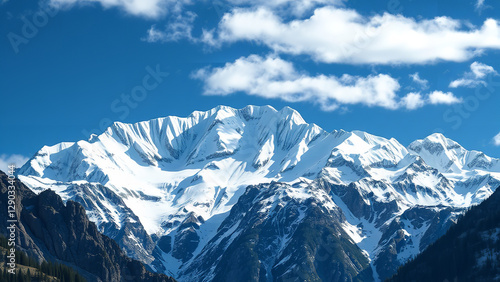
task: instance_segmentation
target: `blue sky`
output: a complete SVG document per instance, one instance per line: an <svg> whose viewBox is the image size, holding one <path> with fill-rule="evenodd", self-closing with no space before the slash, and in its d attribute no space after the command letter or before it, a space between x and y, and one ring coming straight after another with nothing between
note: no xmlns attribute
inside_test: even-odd
<svg viewBox="0 0 500 282"><path fill-rule="evenodd" d="M336 129L361 130L384 137L394 137L404 145L438 131L468 148L483 151L494 157L500 157L500 118L498 107L500 103L500 21L497 1L397 1L285 0L263 1L233 0L203 1L141 0L58 0L28 1L0 0L0 55L0 90L2 101L0 115L0 168L10 161L20 164L45 145L88 139L89 133L101 133L112 121L133 122L171 115L186 116L195 110L207 110L220 104L241 108L248 104L273 106L278 109L289 106L299 111L306 121L315 123L329 131Z"/></svg>

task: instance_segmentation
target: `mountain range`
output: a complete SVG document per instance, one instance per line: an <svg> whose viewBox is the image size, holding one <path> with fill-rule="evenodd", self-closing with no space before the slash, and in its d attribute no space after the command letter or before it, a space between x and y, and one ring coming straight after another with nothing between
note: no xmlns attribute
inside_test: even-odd
<svg viewBox="0 0 500 282"><path fill-rule="evenodd" d="M180 281L367 281L389 278L405 262L419 253L445 233L462 212L489 197L500 184L500 161L477 151L470 151L440 134L434 134L405 146L392 138L388 139L359 131L348 132L343 130L328 132L316 125L305 122L298 112L288 107L278 110L268 106L248 106L241 109L220 106L205 112L196 111L184 118L170 116L132 124L115 123L103 133L78 142L65 142L41 148L17 173L18 178L37 194L51 188L65 201L76 201L84 207L87 215L100 231L114 240L127 255L144 263L153 271L169 274Z"/></svg>

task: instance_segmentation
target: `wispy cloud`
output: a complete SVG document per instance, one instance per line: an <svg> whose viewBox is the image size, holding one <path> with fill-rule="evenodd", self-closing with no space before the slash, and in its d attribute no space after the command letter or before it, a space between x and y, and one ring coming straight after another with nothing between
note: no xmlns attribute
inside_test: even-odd
<svg viewBox="0 0 500 282"><path fill-rule="evenodd" d="M8 166L13 164L17 166L15 167L20 167L25 164L27 160L28 162L28 158L21 155L15 154L10 155L2 154L0 156L0 170L6 173L7 173L8 169Z"/></svg>
<svg viewBox="0 0 500 282"><path fill-rule="evenodd" d="M175 15L190 12L187 7L196 3L194 0L49 0L50 5L60 8L71 8L77 6L99 4L105 9L114 8L118 8L131 15L149 18L158 18L167 14L173 14ZM218 1L202 1L206 4L214 6L224 6L226 11L236 8L245 8L266 7L283 14L291 14L296 16L300 16L309 11L319 6L330 5L342 5L344 0L254 0L220 0ZM1 4L9 0L0 0Z"/></svg>
<svg viewBox="0 0 500 282"><path fill-rule="evenodd" d="M193 77L204 82L204 94L209 95L227 95L240 92L265 98L281 99L290 102L301 102L305 101L318 104L322 110L328 111L335 110L342 106L359 104L371 107L379 107L394 110L400 108L415 109L427 104L448 104L461 101L451 93L433 92L425 97L418 93L411 93L404 97L397 96L401 85L396 79L386 74L371 75L366 77L345 74L339 77L331 75L319 75L313 76L297 70L292 63L277 57L269 56L264 58L257 55L252 55L247 57L241 57L234 62L218 68L207 68L201 69L194 73Z"/></svg>
<svg viewBox="0 0 500 282"><path fill-rule="evenodd" d="M267 8L249 9L236 9L224 15L217 28L205 33L206 43L217 46L238 41L250 41L262 44L279 53L299 55L303 54L311 56L316 61L327 63L377 64L423 64L442 60L460 62L467 60L479 54L486 49L500 49L499 23L492 19L486 20L480 28L466 26L462 21L446 17L437 17L432 19L420 20L387 13L366 17L353 10L331 6L315 8L312 17L289 21L272 10Z"/></svg>
<svg viewBox="0 0 500 282"><path fill-rule="evenodd" d="M470 66L470 72L464 73L463 77L460 78L451 82L449 85L450 88L466 87L471 88L477 87L479 85L486 85L486 82L484 80L485 77L490 74L495 75L499 75L494 68L488 65L476 62L473 62Z"/></svg>
<svg viewBox="0 0 500 282"><path fill-rule="evenodd" d="M345 0L228 0L225 1L226 5L230 5L234 8L250 8L254 9L258 7L264 7L270 9L279 14L288 15L292 15L296 17L300 17L314 9L318 7L325 6L342 6Z"/></svg>
<svg viewBox="0 0 500 282"><path fill-rule="evenodd" d="M158 29L154 24L147 32L147 36L143 40L150 42L175 42L184 39L195 41L197 40L192 36L193 24L195 19L197 15L191 12L187 12L184 14L180 14L176 16L166 25L164 29Z"/></svg>
<svg viewBox="0 0 500 282"><path fill-rule="evenodd" d="M424 79L421 78L418 72L417 72L413 74L408 75L411 77L414 83L418 85L420 89L425 90L429 88L428 83L429 83L428 80Z"/></svg>
<svg viewBox="0 0 500 282"><path fill-rule="evenodd" d="M477 0L475 6L476 11L480 11L484 9L485 7L485 0Z"/></svg>
<svg viewBox="0 0 500 282"><path fill-rule="evenodd" d="M118 8L131 15L149 18L157 18L168 13L177 14L184 10L185 6L191 3L191 0L49 0L51 5L60 8L70 8L79 5L85 5L100 4L104 9L114 8Z"/></svg>
<svg viewBox="0 0 500 282"><path fill-rule="evenodd" d="M498 133L493 139L493 144L496 146L500 146L500 133Z"/></svg>

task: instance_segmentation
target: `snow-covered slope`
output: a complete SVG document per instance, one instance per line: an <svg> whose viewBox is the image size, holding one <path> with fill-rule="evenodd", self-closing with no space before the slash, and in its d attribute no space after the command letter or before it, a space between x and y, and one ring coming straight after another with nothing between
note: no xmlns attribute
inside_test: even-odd
<svg viewBox="0 0 500 282"><path fill-rule="evenodd" d="M441 134L435 133L422 140L417 140L410 144L409 150L421 156L427 164L437 169L443 173L455 173L459 174L470 171L479 170L500 172L500 160L487 157L484 153L476 151L468 151L457 143L445 137Z"/></svg>
<svg viewBox="0 0 500 282"><path fill-rule="evenodd" d="M104 233L117 240L130 255L142 260L158 271L164 271L175 276L181 281L191 275L185 271L193 268L192 263L206 254L212 240L247 186L274 182L281 182L310 191L320 190L329 195L329 201L322 202L339 208L344 216L340 224L360 248L365 251L382 276L387 276L400 264L437 238L461 210L486 198L500 182L500 161L475 151L467 151L455 142L437 134L416 141L406 148L394 139L387 139L359 131L349 132L341 131L327 132L316 125L306 123L298 112L288 107L278 111L269 106L248 106L242 109L220 106L205 112L195 112L185 118L169 117L131 124L115 123L100 136L92 136L89 140L43 147L19 172L19 178L36 192L51 188L66 200L72 199L84 204L88 213ZM287 199L311 198L319 193L291 193ZM206 273L198 269L194 272Z"/></svg>

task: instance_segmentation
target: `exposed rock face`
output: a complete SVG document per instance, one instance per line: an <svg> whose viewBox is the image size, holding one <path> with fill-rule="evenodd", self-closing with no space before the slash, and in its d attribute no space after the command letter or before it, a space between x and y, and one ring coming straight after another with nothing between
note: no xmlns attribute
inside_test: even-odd
<svg viewBox="0 0 500 282"><path fill-rule="evenodd" d="M172 252L172 256L185 262L191 258L193 253L196 249L200 241L200 238L197 232L200 226L204 221L201 216L196 217L195 213L191 213L181 224L178 229L175 239L176 244L175 245Z"/></svg>
<svg viewBox="0 0 500 282"><path fill-rule="evenodd" d="M405 207L398 203L399 199L392 196L386 198L375 196L367 187L389 191L390 187L386 183L372 180L363 180L346 185L332 184L319 178L316 185L326 191L334 200L336 204L342 206L342 213L347 216L350 223L363 230L361 236L373 240L371 245L363 245L365 249L374 254L375 260L374 266L377 271L378 278L383 279L391 276L408 257L417 254L445 233L454 220L464 209L437 205L433 207L416 205L412 207ZM423 189L412 185L401 185L399 189Z"/></svg>
<svg viewBox="0 0 500 282"><path fill-rule="evenodd" d="M324 191L310 187L295 188L283 183L274 183L249 186L219 228L217 234L207 245L183 274L187 276L187 281L195 281L196 276L201 281L353 281L373 279L368 260L362 252L344 231L340 223L344 221L342 213L331 200ZM302 199L295 199L289 196L295 193L303 193Z"/></svg>
<svg viewBox="0 0 500 282"><path fill-rule="evenodd" d="M500 159L491 158L478 151L469 151L440 134L433 134L406 147L393 138L388 139L359 131L348 132L341 130L328 132L313 124L308 124L294 109L284 108L279 111L269 106L248 106L242 109L220 106L205 112L194 112L187 117L167 117L131 124L115 123L100 135L89 140L45 146L19 170L19 178L37 193L51 188L65 201L71 200L81 203L100 231L117 241L121 248L153 269L174 276L180 281L188 282L211 278L222 279L223 273L233 278L243 273L244 269L233 272L221 262L216 274L212 268L223 252L208 258L218 248L210 244L230 235L219 234L229 223L224 221L249 186L277 182L286 183L288 187L305 189L306 193L292 193L282 199L282 206L308 205L302 197L328 197L319 202L329 204L316 212L318 222L326 217L334 221L328 230L335 233L340 227L359 248L368 260L375 279L385 279L394 273L400 265L416 255L441 235L461 212L472 205L480 203L500 185ZM293 270L273 264L276 257L268 256L258 248L239 246L235 257L225 256L226 263L233 264L246 256L251 262L255 253L259 254L258 264L267 265L249 277L279 277ZM255 246L273 246L264 237L273 234L284 234L281 225L265 224L265 219L256 225L264 230ZM268 218L250 204L240 215L249 218ZM253 222L248 220L247 225L233 223L235 238L248 231ZM301 256L305 251L294 254L297 265L309 265L313 255ZM357 266L336 271L347 279L354 279ZM285 246L297 238L283 235L279 239ZM274 186L263 185L262 189L271 189L273 194L282 192ZM328 232L317 224L313 229L322 230L317 236ZM299 233L289 229L291 235L301 238ZM272 199L280 196L268 194L267 198ZM282 222L277 216L274 222ZM204 260L209 264L198 263Z"/></svg>
<svg viewBox="0 0 500 282"><path fill-rule="evenodd" d="M176 281L171 278L161 274L153 274L147 271L141 263L126 256L115 241L101 234L94 223L90 222L82 205L72 201L67 201L66 206L55 192L48 190L36 195L16 179L14 185L16 189L17 204L16 209L19 230L17 234L17 246L29 254L45 260L57 260L77 268L91 281ZM7 207L8 177L0 171L0 206ZM6 233L6 221L0 221L1 232ZM7 218L7 208L1 208L0 217Z"/></svg>
<svg viewBox="0 0 500 282"><path fill-rule="evenodd" d="M100 232L113 239L118 243L122 250L130 257L152 266L159 272L164 272L164 265L158 260L159 254L155 256L155 245L152 239L145 230L138 217L126 206L121 197L108 188L100 184L93 183L71 184L63 191L71 196L72 200L81 204L85 209L90 220L97 225ZM123 219L115 221L102 217L102 214L95 211L103 211L108 214L119 215L117 216Z"/></svg>
<svg viewBox="0 0 500 282"><path fill-rule="evenodd" d="M414 259L399 269L397 273L388 281L489 281L498 281L500 274L500 190L496 189L492 196L479 205L473 207L453 225L449 229L446 234L436 241Z"/></svg>

